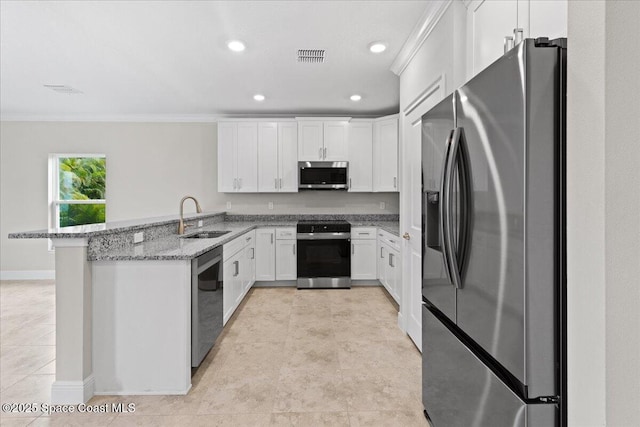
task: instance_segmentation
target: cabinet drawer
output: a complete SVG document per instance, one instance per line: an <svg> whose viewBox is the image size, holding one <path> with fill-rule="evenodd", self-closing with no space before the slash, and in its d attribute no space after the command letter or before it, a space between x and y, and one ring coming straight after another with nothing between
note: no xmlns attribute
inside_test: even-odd
<svg viewBox="0 0 640 427"><path fill-rule="evenodd" d="M276 240L292 240L296 239L296 228L294 227L286 227L284 228L276 228Z"/></svg>
<svg viewBox="0 0 640 427"><path fill-rule="evenodd" d="M357 240L371 240L376 239L376 227L355 227L351 229L351 238Z"/></svg>
<svg viewBox="0 0 640 427"><path fill-rule="evenodd" d="M223 245L223 258L225 261L229 259L246 246L254 243L255 239L255 231L250 231L250 232L243 234L239 236L235 239L230 242Z"/></svg>
<svg viewBox="0 0 640 427"><path fill-rule="evenodd" d="M379 230L377 234L378 238L382 240L382 242L383 242L389 245L394 249L398 251L400 251L400 237L396 236L393 235L385 231L381 230Z"/></svg>

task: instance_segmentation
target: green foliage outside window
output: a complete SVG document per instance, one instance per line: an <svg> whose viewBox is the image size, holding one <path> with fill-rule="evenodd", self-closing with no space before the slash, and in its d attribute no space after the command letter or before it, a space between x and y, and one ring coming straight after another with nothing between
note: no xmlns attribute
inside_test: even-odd
<svg viewBox="0 0 640 427"><path fill-rule="evenodd" d="M59 200L105 200L106 162L105 157L68 157L59 159ZM105 222L105 204L101 202L94 204L59 204L60 222L61 227Z"/></svg>

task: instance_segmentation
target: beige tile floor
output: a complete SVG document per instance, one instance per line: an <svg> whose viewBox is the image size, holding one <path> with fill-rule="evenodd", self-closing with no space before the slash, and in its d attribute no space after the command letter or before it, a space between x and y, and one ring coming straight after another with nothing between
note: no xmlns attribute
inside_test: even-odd
<svg viewBox="0 0 640 427"><path fill-rule="evenodd" d="M89 404L122 402L137 404L134 414L57 415L48 417L43 414L0 414L0 424L10 426L87 425L96 426L428 426L422 414L420 374L420 355L408 337L397 328L397 311L382 288L367 287L348 290L296 290L292 288L257 288L252 290L227 326L215 346L193 377L193 387L187 396L150 396L94 397ZM55 371L55 299L53 282L23 282L0 282L0 359L1 381L1 402L48 402Z"/></svg>

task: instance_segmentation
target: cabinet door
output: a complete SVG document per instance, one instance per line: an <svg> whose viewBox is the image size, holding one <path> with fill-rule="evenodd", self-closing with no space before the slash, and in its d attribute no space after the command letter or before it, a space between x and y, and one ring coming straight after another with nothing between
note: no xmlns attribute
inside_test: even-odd
<svg viewBox="0 0 640 427"><path fill-rule="evenodd" d="M271 281L275 280L275 266L276 262L275 257L275 229L272 228L256 229L256 280L265 281Z"/></svg>
<svg viewBox="0 0 640 427"><path fill-rule="evenodd" d="M396 302L400 304L401 293L400 272L400 265L399 252L394 250L389 249L387 259L385 276L386 276L388 285L387 289Z"/></svg>
<svg viewBox="0 0 640 427"><path fill-rule="evenodd" d="M373 124L370 122L353 122L348 124L348 140L349 182L349 192L371 192L373 189Z"/></svg>
<svg viewBox="0 0 640 427"><path fill-rule="evenodd" d="M377 249L376 253L377 267L377 277L380 282L386 287L388 286L386 282L386 266L385 268L386 263L388 250L384 244L382 238L379 236L377 240Z"/></svg>
<svg viewBox="0 0 640 427"><path fill-rule="evenodd" d="M257 122L242 122L238 123L237 134L237 166L238 192L258 192L258 168L257 161L258 157L257 136Z"/></svg>
<svg viewBox="0 0 640 427"><path fill-rule="evenodd" d="M351 278L357 280L376 279L376 273L377 269L376 262L376 240L351 240Z"/></svg>
<svg viewBox="0 0 640 427"><path fill-rule="evenodd" d="M470 68L468 78L474 76L504 54L504 37L513 35L514 29L518 27L518 0L475 0L468 5L467 14L467 45L469 50L467 57Z"/></svg>
<svg viewBox="0 0 640 427"><path fill-rule="evenodd" d="M394 118L375 123L374 152L374 192L398 192L398 120Z"/></svg>
<svg viewBox="0 0 640 427"><path fill-rule="evenodd" d="M294 122L278 123L278 162L279 175L278 188L280 192L298 192L298 125Z"/></svg>
<svg viewBox="0 0 640 427"><path fill-rule="evenodd" d="M567 16L568 0L520 0L518 3L519 17L518 26L525 28L525 36L533 38L542 37L546 37L553 39L563 37L567 37ZM525 18L525 23L520 22L523 17L521 11L523 8L528 14ZM529 3L528 9L521 6L522 3Z"/></svg>
<svg viewBox="0 0 640 427"><path fill-rule="evenodd" d="M223 263L223 314L224 312L223 321L225 325L237 307L236 301L238 296L238 292L240 288L239 284L240 282L239 277L239 265L238 254L237 254Z"/></svg>
<svg viewBox="0 0 640 427"><path fill-rule="evenodd" d="M298 160L303 161L319 161L323 160L323 122L319 121L298 121Z"/></svg>
<svg viewBox="0 0 640 427"><path fill-rule="evenodd" d="M278 123L259 123L258 130L258 192L274 192L278 191L278 134Z"/></svg>
<svg viewBox="0 0 640 427"><path fill-rule="evenodd" d="M276 280L293 280L297 279L297 265L296 244L296 240L276 240Z"/></svg>
<svg viewBox="0 0 640 427"><path fill-rule="evenodd" d="M332 121L328 122L324 122L324 161L348 161L348 157L347 122L337 121Z"/></svg>
<svg viewBox="0 0 640 427"><path fill-rule="evenodd" d="M218 192L232 192L236 191L236 184L237 140L237 123L230 123L220 122L218 125Z"/></svg>

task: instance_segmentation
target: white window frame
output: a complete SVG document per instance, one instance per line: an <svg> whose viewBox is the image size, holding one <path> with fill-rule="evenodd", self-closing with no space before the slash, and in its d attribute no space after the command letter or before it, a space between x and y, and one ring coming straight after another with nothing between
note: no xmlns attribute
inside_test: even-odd
<svg viewBox="0 0 640 427"><path fill-rule="evenodd" d="M59 209L60 204L104 204L106 209L106 199L76 200L61 200L59 190L60 186L59 177L59 159L68 157L85 158L106 158L105 154L69 153L57 153L53 154L49 154L48 167L49 178L48 201L48 222L50 230L56 230L67 227L59 227L60 218ZM49 238L49 250L53 250L52 242Z"/></svg>

